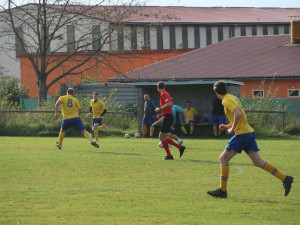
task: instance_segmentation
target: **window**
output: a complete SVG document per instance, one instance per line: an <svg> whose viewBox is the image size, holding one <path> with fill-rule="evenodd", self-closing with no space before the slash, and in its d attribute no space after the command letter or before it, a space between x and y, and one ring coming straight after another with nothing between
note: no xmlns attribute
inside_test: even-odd
<svg viewBox="0 0 300 225"><path fill-rule="evenodd" d="M118 38L118 51L124 51L124 31L123 26L119 26L118 29L117 40Z"/></svg>
<svg viewBox="0 0 300 225"><path fill-rule="evenodd" d="M15 37L15 45L16 53L23 53L22 43L23 41L23 29L20 27L21 28L17 28L16 31L17 35ZM20 37L17 37L18 36Z"/></svg>
<svg viewBox="0 0 300 225"><path fill-rule="evenodd" d="M67 25L67 52L74 52L75 50L75 26L73 25Z"/></svg>
<svg viewBox="0 0 300 225"><path fill-rule="evenodd" d="M137 50L137 30L136 26L134 26L132 25L130 29L131 29L130 35L131 45L131 50Z"/></svg>
<svg viewBox="0 0 300 225"><path fill-rule="evenodd" d="M176 26L173 25L169 26L169 30L170 42L170 49L176 49L176 39L175 35L176 35L175 31L175 27Z"/></svg>
<svg viewBox="0 0 300 225"><path fill-rule="evenodd" d="M195 48L200 48L200 31L198 26L194 26L194 36L195 44Z"/></svg>
<svg viewBox="0 0 300 225"><path fill-rule="evenodd" d="M183 47L184 49L188 48L188 27L185 25L183 25L182 28L182 39Z"/></svg>
<svg viewBox="0 0 300 225"><path fill-rule="evenodd" d="M206 26L206 44L207 46L212 44L212 30L211 26Z"/></svg>
<svg viewBox="0 0 300 225"><path fill-rule="evenodd" d="M246 36L246 27L247 26L243 25L241 27L241 36Z"/></svg>
<svg viewBox="0 0 300 225"><path fill-rule="evenodd" d="M252 96L255 98L263 98L264 96L264 90L253 90L252 92Z"/></svg>
<svg viewBox="0 0 300 225"><path fill-rule="evenodd" d="M150 46L150 27L149 26L145 26L144 29L144 45L146 46Z"/></svg>
<svg viewBox="0 0 300 225"><path fill-rule="evenodd" d="M263 25L263 35L268 35L268 26L267 25Z"/></svg>
<svg viewBox="0 0 300 225"><path fill-rule="evenodd" d="M223 26L218 26L218 42L223 41Z"/></svg>
<svg viewBox="0 0 300 225"><path fill-rule="evenodd" d="M95 51L99 49L101 46L101 40L100 25L96 25L98 26L93 26L92 34L92 38L93 44L92 43L93 49L94 51L95 49Z"/></svg>
<svg viewBox="0 0 300 225"><path fill-rule="evenodd" d="M157 49L159 50L163 49L163 27L160 25L158 25L157 28Z"/></svg>
<svg viewBox="0 0 300 225"><path fill-rule="evenodd" d="M288 89L288 97L300 97L299 89Z"/></svg>
<svg viewBox="0 0 300 225"><path fill-rule="evenodd" d="M252 25L252 35L255 36L257 35L257 26L256 25Z"/></svg>

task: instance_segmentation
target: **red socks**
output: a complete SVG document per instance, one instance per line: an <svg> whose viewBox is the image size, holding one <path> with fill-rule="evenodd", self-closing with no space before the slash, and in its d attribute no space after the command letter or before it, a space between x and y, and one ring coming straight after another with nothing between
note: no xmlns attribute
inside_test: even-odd
<svg viewBox="0 0 300 225"><path fill-rule="evenodd" d="M167 141L167 143L172 145L179 149L181 149L181 146L179 145L175 142L169 138L165 141Z"/></svg>
<svg viewBox="0 0 300 225"><path fill-rule="evenodd" d="M162 141L162 144L168 156L172 156L172 155L169 150L168 143L168 142L169 141L166 140Z"/></svg>

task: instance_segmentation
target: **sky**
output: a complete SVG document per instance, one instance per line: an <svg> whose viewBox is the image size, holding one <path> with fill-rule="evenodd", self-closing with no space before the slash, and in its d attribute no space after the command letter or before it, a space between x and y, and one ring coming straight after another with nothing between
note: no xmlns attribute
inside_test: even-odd
<svg viewBox="0 0 300 225"><path fill-rule="evenodd" d="M291 8L300 8L300 0L135 0L141 3L145 1L147 6L181 6L202 7L268 7ZM101 0L73 0L74 3L79 2L82 4L87 4L99 1ZM35 2L39 0L13 0L17 5L21 5L28 2ZM112 3L118 1L129 2L132 0L104 0L110 3L107 4L112 5ZM8 0L0 0L0 6ZM52 0L47 0L50 1Z"/></svg>

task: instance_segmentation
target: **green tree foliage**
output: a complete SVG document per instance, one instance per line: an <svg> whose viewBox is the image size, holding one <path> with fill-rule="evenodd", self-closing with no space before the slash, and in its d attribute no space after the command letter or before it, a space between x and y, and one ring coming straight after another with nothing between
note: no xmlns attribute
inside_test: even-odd
<svg viewBox="0 0 300 225"><path fill-rule="evenodd" d="M1 101L0 106L3 109L12 108L19 105L20 103L20 98L28 98L29 96L28 91L30 90L26 87L22 86L20 87L18 79L3 75L3 76L0 77L0 97Z"/></svg>

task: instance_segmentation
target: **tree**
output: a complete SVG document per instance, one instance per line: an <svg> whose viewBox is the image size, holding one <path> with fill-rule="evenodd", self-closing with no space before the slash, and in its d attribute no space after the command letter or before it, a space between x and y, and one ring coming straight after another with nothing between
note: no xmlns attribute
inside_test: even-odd
<svg viewBox="0 0 300 225"><path fill-rule="evenodd" d="M118 44L118 32L123 25L123 20L131 14L135 12L137 4L136 0L131 0L128 4L116 7L111 6L101 7L105 0L102 0L93 6L73 5L70 0L38 0L34 3L18 6L11 0L7 0L7 9L1 12L1 24L3 24L1 31L1 36L8 36L9 43L1 49L15 47L18 54L26 57L34 69L37 81L40 102L46 101L47 92L54 83L67 76L75 76L93 68L100 63L109 66L108 56L115 55L109 46ZM49 81L49 75L55 71L63 67L63 72L58 76ZM72 66L66 66L66 62L72 62ZM77 56L85 52L85 57L79 57Z"/></svg>

